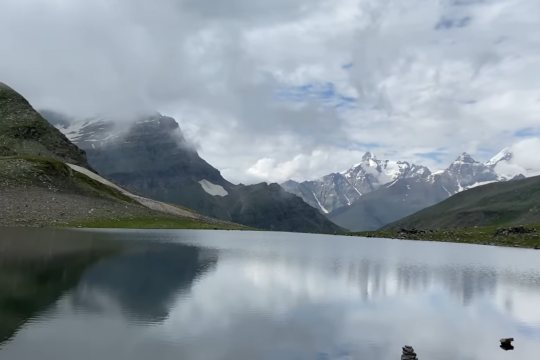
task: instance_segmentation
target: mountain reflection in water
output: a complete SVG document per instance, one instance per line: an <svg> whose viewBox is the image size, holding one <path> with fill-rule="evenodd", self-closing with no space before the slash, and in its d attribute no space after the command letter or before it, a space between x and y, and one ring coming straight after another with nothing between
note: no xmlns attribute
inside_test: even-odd
<svg viewBox="0 0 540 360"><path fill-rule="evenodd" d="M278 233L217 231L102 231L93 233L98 238L123 243L121 251L105 256L85 269L74 287L39 316L25 325L0 351L0 359L27 359L39 348L40 359L149 359L399 359L402 345L412 344L421 358L482 360L487 359L533 359L540 350L540 253L528 250L445 244ZM499 348L499 337L516 337L516 349L508 354Z"/></svg>
<svg viewBox="0 0 540 360"><path fill-rule="evenodd" d="M111 309L120 309L129 319L145 322L158 322L166 319L169 313L170 308L176 297L181 296L182 292L187 292L196 278L213 267L217 260L217 256L213 256L210 251L202 251L195 247L170 244L154 244L149 247L140 248L135 251L129 251L116 257L104 260L87 271L82 277L78 286L74 292L72 298L74 306L82 308L86 311L105 312Z"/></svg>

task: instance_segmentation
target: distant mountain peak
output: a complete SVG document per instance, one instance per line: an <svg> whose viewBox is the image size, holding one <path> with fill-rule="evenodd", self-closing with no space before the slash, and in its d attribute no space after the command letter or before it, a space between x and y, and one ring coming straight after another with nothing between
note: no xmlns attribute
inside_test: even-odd
<svg viewBox="0 0 540 360"><path fill-rule="evenodd" d="M375 155L371 152L366 152L362 157L362 161L364 162L368 162L370 160L374 160L376 159Z"/></svg>
<svg viewBox="0 0 540 360"><path fill-rule="evenodd" d="M156 113L149 116L142 117L135 122L135 126L143 127L147 126L151 126L156 129L168 131L169 130L175 130L179 128L179 124L174 118L162 115L158 113Z"/></svg>
<svg viewBox="0 0 540 360"><path fill-rule="evenodd" d="M425 182L431 174L428 168L403 161L380 160L371 152L366 152L362 157L361 162L344 171L327 175L319 179L299 183L288 181L281 184L286 190L303 198L307 203L324 213L328 213L341 207L350 206L361 197L381 187L386 186L400 179L417 179Z"/></svg>
<svg viewBox="0 0 540 360"><path fill-rule="evenodd" d="M470 164L479 163L469 154L470 153L464 152L453 162L456 163L463 163Z"/></svg>

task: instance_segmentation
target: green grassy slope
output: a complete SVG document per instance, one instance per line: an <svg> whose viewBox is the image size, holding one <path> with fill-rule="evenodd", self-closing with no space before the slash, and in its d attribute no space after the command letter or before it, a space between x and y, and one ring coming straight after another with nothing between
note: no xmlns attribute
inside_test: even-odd
<svg viewBox="0 0 540 360"><path fill-rule="evenodd" d="M479 226L506 226L530 224L540 224L540 176L525 179L485 185L459 193L444 201L384 227L383 230L390 230L404 228L409 229L413 228L422 229L440 229L463 228Z"/></svg>
<svg viewBox="0 0 540 360"><path fill-rule="evenodd" d="M109 228L202 229L246 229L246 227L205 217L189 218L162 213L148 209L119 191L103 184L73 170L62 162L53 159L33 157L0 157L0 225L61 226L80 227Z"/></svg>
<svg viewBox="0 0 540 360"><path fill-rule="evenodd" d="M64 135L42 118L40 114L34 110L27 100L15 91L6 85L0 82L0 156L35 156L46 157L72 163L86 167L88 166L84 152L68 140Z"/></svg>
<svg viewBox="0 0 540 360"><path fill-rule="evenodd" d="M49 158L25 156L12 156L10 157L0 157L0 185L4 187L37 187L46 188L52 191L62 191L70 193L93 196L135 204L133 200L115 189L102 184L84 175L72 170L63 162Z"/></svg>

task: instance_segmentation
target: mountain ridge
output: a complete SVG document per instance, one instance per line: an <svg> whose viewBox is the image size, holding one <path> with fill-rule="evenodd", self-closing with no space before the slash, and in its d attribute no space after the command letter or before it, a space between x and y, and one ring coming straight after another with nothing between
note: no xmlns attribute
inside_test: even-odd
<svg viewBox="0 0 540 360"><path fill-rule="evenodd" d="M49 111L44 113L56 126L86 151L90 164L102 175L132 192L158 200L170 202L191 208L205 215L250 226L269 230L336 233L343 230L295 195L288 193L277 184L236 185L225 179L220 172L200 157L195 149L186 141L178 124L174 119L157 113L136 119L122 133L110 131L114 126L112 122L103 119L75 120L69 121Z"/></svg>
<svg viewBox="0 0 540 360"><path fill-rule="evenodd" d="M324 176L317 180L300 182L290 181L285 182L281 185L288 191L302 197L309 204L318 209L338 225L354 231L373 230L441 201L461 191L492 182L506 181L516 177L521 177L525 175L508 175L498 170L499 166L512 159L511 151L505 149L485 163L478 162L469 154L465 152L459 155L446 169L433 172L427 167L402 161L379 160L369 151L362 157L362 161L345 171ZM363 186L361 192L356 184Z"/></svg>
<svg viewBox="0 0 540 360"><path fill-rule="evenodd" d="M48 123L31 105L24 97L6 84L0 82L0 156L37 156L48 157L58 160L68 162L88 168L89 166L84 152L74 145L59 131Z"/></svg>

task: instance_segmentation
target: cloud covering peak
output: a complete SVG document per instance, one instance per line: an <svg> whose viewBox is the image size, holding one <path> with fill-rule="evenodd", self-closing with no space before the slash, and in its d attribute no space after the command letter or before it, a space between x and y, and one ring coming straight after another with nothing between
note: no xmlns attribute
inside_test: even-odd
<svg viewBox="0 0 540 360"><path fill-rule="evenodd" d="M131 114L156 111L177 117L189 137L200 146L201 155L235 181L306 179L341 170L359 161L366 150L373 150L382 157L409 160L440 168L465 150L485 160L505 146L540 134L540 91L535 76L540 73L540 1L532 0L288 0L233 0L229 1L191 0L3 0L0 6L0 79L24 94L36 107L53 109L80 117L111 113L118 118L131 118Z"/></svg>

